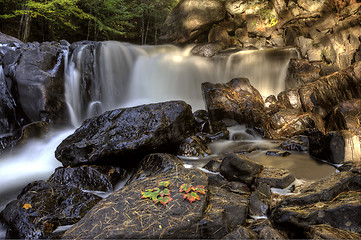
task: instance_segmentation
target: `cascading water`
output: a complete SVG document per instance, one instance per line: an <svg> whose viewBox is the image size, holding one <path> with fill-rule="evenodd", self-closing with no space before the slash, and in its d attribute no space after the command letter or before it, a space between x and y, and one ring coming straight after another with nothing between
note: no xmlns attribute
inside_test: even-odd
<svg viewBox="0 0 361 240"><path fill-rule="evenodd" d="M191 55L191 47L182 49L171 45L163 46L138 46L117 42L104 42L95 44L85 44L78 47L69 58L65 54L65 96L71 121L74 127L78 127L84 119L97 115L105 111L119 107L125 107L154 102L173 100L183 100L192 105L193 110L204 109L201 90L201 84L206 81L214 83L218 82L225 83L236 77L248 77L252 85L259 90L264 97L284 90L284 80L289 59L298 57L298 52L295 48L270 49L255 51L243 51L236 53L226 54L210 59ZM22 186L35 179L45 179L53 172L55 167L61 165L54 157L55 148L72 130L66 130L48 135L45 139L31 142L9 156L3 158L0 163L0 198L4 200L9 191L14 190L16 194Z"/></svg>

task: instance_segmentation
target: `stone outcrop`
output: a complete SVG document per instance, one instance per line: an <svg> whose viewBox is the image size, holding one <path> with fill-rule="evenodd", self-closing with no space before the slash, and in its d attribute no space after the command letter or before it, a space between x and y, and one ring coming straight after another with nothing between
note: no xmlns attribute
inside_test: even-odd
<svg viewBox="0 0 361 240"><path fill-rule="evenodd" d="M264 110L264 101L258 90L253 87L246 78L236 78L225 84L218 83L214 84L207 82L202 84L203 98L204 98L209 115L211 121L218 121L226 119L232 119L241 124L245 124L251 127L259 127L263 126Z"/></svg>
<svg viewBox="0 0 361 240"><path fill-rule="evenodd" d="M144 105L130 108L118 109L106 112L99 116L87 120L71 135L64 140L58 147L55 153L56 157L65 166L75 166L95 163L102 165L107 165L112 164L118 166L122 166L137 165L144 156L152 152L163 152L176 153L179 145L184 139L194 134L195 128L195 123L190 106L184 102L180 101L172 101L163 103Z"/></svg>

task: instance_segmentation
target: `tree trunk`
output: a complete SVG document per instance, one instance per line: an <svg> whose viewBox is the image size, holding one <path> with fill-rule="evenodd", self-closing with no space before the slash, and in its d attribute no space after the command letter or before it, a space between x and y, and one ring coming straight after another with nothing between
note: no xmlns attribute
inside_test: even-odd
<svg viewBox="0 0 361 240"><path fill-rule="evenodd" d="M30 29L31 17L29 13L25 13L27 14L22 15L20 22L19 31L18 36L21 41L25 43L26 41L27 43L30 33Z"/></svg>

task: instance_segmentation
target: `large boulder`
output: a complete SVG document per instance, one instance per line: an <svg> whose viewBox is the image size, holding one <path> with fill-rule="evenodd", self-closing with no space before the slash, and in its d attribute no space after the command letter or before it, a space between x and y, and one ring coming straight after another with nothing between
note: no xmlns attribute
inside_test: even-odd
<svg viewBox="0 0 361 240"><path fill-rule="evenodd" d="M62 162L64 166L74 166L85 164L97 163L101 165L108 165L110 164L122 166L136 165L146 155L153 152L161 152L176 153L179 145L184 139L194 134L195 129L195 125L191 107L183 101L171 101L169 102L145 105L129 108L118 109L106 112L99 116L87 120L71 135L64 140L57 148L55 154L57 159Z"/></svg>
<svg viewBox="0 0 361 240"><path fill-rule="evenodd" d="M225 84L219 83L214 84L207 82L202 84L203 97L211 120L216 121L227 119L232 119L236 121L240 124L245 124L251 127L262 127L265 118L264 109L264 101L260 93L252 86L247 78L236 78Z"/></svg>
<svg viewBox="0 0 361 240"><path fill-rule="evenodd" d="M17 199L8 204L1 214L3 219L10 229L9 233L9 237L27 239L37 239L50 238L53 232L57 227L74 224L82 218L101 198L90 193L83 192L79 188L42 181L37 181L27 185Z"/></svg>
<svg viewBox="0 0 361 240"><path fill-rule="evenodd" d="M360 116L361 106L361 99L352 99L338 104L332 112L330 117L328 126L327 127L327 131L331 131L348 130L354 134L360 136L361 134Z"/></svg>
<svg viewBox="0 0 361 240"><path fill-rule="evenodd" d="M360 142L359 136L354 134L349 131L345 130L339 131L333 131L326 134L314 140L309 143L309 152L311 156L317 159L323 160L335 164L340 164L346 161L359 161L361 157L361 153Z"/></svg>
<svg viewBox="0 0 361 240"><path fill-rule="evenodd" d="M204 209L207 209L207 196L197 192L199 199L190 203L188 198L184 199L184 192L180 192L180 188L184 183L192 186L203 185L207 191L208 180L207 176L201 171L197 169L187 169L182 166L182 161L174 156L166 154L159 154L155 157L146 158L144 167L142 162L139 167L149 173L146 178L136 177L133 182L128 184L120 190L113 193L90 210L87 215L64 234L63 238L67 239L72 238L93 239L91 238L112 239L122 239L126 238L135 239L143 238L156 239L163 238L167 239L180 238L200 238L199 222L202 218ZM160 193L154 197L153 201L149 198L144 198L145 192L154 192L158 186L164 193L169 191L171 200L166 202L162 202ZM167 162L169 168L152 173L147 166L162 165L163 160ZM164 182L169 181L169 185L164 185L160 186L160 182ZM140 175L140 170L136 175Z"/></svg>
<svg viewBox="0 0 361 240"><path fill-rule="evenodd" d="M165 42L170 42L182 44L189 43L202 37L206 41L208 36L208 32L212 27L215 24L223 20L226 16L226 9L224 4L224 0L210 0L206 1L198 0L181 0L168 16L163 26L161 39Z"/></svg>
<svg viewBox="0 0 361 240"><path fill-rule="evenodd" d="M65 55L62 48L62 46L58 43L43 43L38 47L34 47L26 49L21 56L14 75L18 90L17 95L17 101L21 106L26 116L30 122L33 122L43 120L47 121L58 122L64 119L66 109L64 97L63 64Z"/></svg>

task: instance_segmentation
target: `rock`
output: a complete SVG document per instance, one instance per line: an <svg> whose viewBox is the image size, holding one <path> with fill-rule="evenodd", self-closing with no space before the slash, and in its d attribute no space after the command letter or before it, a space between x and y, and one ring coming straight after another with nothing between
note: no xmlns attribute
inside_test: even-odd
<svg viewBox="0 0 361 240"><path fill-rule="evenodd" d="M331 131L348 130L352 133L360 136L361 134L360 116L359 114L361 110L361 99L352 99L338 104L332 112L329 121L328 120L329 123L327 127L327 131Z"/></svg>
<svg viewBox="0 0 361 240"><path fill-rule="evenodd" d="M0 67L0 136L4 134L10 134L12 133L20 127L20 120L19 118L18 120L16 103L12 95L7 86L7 85L1 64Z"/></svg>
<svg viewBox="0 0 361 240"><path fill-rule="evenodd" d="M257 184L258 183L265 183L271 187L272 188L276 188L283 189L288 187L289 186L296 180L294 175L287 170L283 169L277 169L266 167L264 167L262 172L260 174L256 179Z"/></svg>
<svg viewBox="0 0 361 240"><path fill-rule="evenodd" d="M269 211L271 203L271 190L267 183L259 183L256 188L251 194L250 197L249 214L254 217L259 216L267 216L268 211Z"/></svg>
<svg viewBox="0 0 361 240"><path fill-rule="evenodd" d="M165 42L170 43L170 42L182 44L193 42L202 37L202 35L208 36L208 32L212 27L215 24L223 20L226 16L226 10L223 1L213 0L205 1L195 0L181 0L178 4L171 12L164 23L160 39Z"/></svg>
<svg viewBox="0 0 361 240"><path fill-rule="evenodd" d="M328 76L322 77L318 80L312 83L309 83L303 86L298 89L303 108L306 111L311 111L316 106L320 106L325 109L327 113L331 112L336 105L342 102L349 100L353 98L360 98L361 94L361 87L360 83L361 79L361 62L359 62L354 64L346 69L333 74Z"/></svg>
<svg viewBox="0 0 361 240"><path fill-rule="evenodd" d="M227 182L221 185L224 188L231 192L236 193L240 195L244 195L249 196L250 194L250 190L247 184L236 181L230 181L232 182Z"/></svg>
<svg viewBox="0 0 361 240"><path fill-rule="evenodd" d="M239 225L243 225L247 217L248 210L249 196L245 195L244 196L234 193L228 191L222 188L218 187L210 186L209 191L209 206L204 213L204 217L200 222L200 229L202 238L220 238L228 233L233 229Z"/></svg>
<svg viewBox="0 0 361 240"><path fill-rule="evenodd" d="M5 34L0 32L0 43L5 44L9 44L13 43L21 45L25 44L23 42L16 38Z"/></svg>
<svg viewBox="0 0 361 240"><path fill-rule="evenodd" d="M99 238L120 239L129 238L133 239L146 238L154 239L163 238L167 239L180 238L200 238L198 222L202 219L202 213L207 207L206 195L198 193L200 200L190 203L187 199L183 199L184 193L179 192L180 187L184 182L193 186L202 185L207 189L207 177L202 171L195 169L186 169L178 163L179 160L173 163L171 168L162 172L159 172L144 179L139 179L132 183L128 184L123 188L113 193L99 203L89 211L87 215L64 234L63 239L75 238L90 239L95 237ZM148 198L142 198L142 192L153 189L158 186L160 181L169 181L170 185L166 187L170 192L172 200L165 204L157 203ZM165 154L163 158L167 162L173 162ZM144 165L143 169L147 169Z"/></svg>
<svg viewBox="0 0 361 240"><path fill-rule="evenodd" d="M361 191L347 191L338 195L330 201L321 201L313 204L294 206L286 206L278 208L274 211L273 219L276 225L286 228L291 232L300 233L307 231L307 230L310 225L321 224L327 224L333 227L339 228L343 230L361 233L361 221L360 217L361 211L361 205L360 201L361 195Z"/></svg>
<svg viewBox="0 0 361 240"><path fill-rule="evenodd" d="M266 155L270 156L274 156L285 157L290 155L291 153L287 151L277 150L270 150L266 152Z"/></svg>
<svg viewBox="0 0 361 240"><path fill-rule="evenodd" d="M56 43L43 43L37 48L31 48L24 51L16 68L15 77L18 91L17 94L18 98L16 100L21 106L23 110L30 122L41 121L62 122L64 119L66 109L64 97L63 64L64 53L61 47Z"/></svg>
<svg viewBox="0 0 361 240"><path fill-rule="evenodd" d="M317 225L314 225L310 226L310 227L306 234L307 238L312 239L359 239L361 238L361 234L345 230L340 229L335 227L331 227L330 225L326 224L321 224Z"/></svg>
<svg viewBox="0 0 361 240"><path fill-rule="evenodd" d="M302 105L299 94L298 89L291 89L282 92L278 94L277 99L278 97L278 102L281 107L291 109L295 109L302 110Z"/></svg>
<svg viewBox="0 0 361 240"><path fill-rule="evenodd" d="M198 110L193 113L193 114L196 124L197 132L202 132L205 127L205 126L208 122L209 118L208 117L208 112L204 110Z"/></svg>
<svg viewBox="0 0 361 240"><path fill-rule="evenodd" d="M92 194L84 192L76 188L59 184L41 181L37 181L27 185L17 199L8 204L1 214L5 222L10 228L10 237L30 239L50 238L54 230L59 226L70 225L75 223L83 217L87 211L91 209L101 198Z"/></svg>
<svg viewBox="0 0 361 240"><path fill-rule="evenodd" d="M136 165L146 155L153 152L163 152L175 153L180 143L186 138L194 134L195 126L194 120L190 106L184 102L180 101L172 101L168 102L138 106L130 108L118 109L106 112L99 116L87 120L71 135L64 140L57 148L55 154L57 159L63 163L63 166L73 166L96 163L103 165L114 164L118 166Z"/></svg>
<svg viewBox="0 0 361 240"><path fill-rule="evenodd" d="M268 115L272 115L279 111L280 109L280 105L277 100L275 96L273 95L269 95L265 100L265 107Z"/></svg>
<svg viewBox="0 0 361 240"><path fill-rule="evenodd" d="M275 239L273 240L287 239L282 235L281 235L279 231L271 227L267 226L260 231L259 235L259 239Z"/></svg>
<svg viewBox="0 0 361 240"><path fill-rule="evenodd" d="M312 157L326 161L335 164L339 164L345 161L350 161L359 160L361 156L360 141L359 137L346 130L341 130L343 131L330 132L313 141L310 141L309 146L309 152Z"/></svg>
<svg viewBox="0 0 361 240"><path fill-rule="evenodd" d="M190 157L205 157L210 155L211 151L208 146L203 143L202 139L196 136L191 136L183 141L180 145L178 151L177 155L181 156Z"/></svg>
<svg viewBox="0 0 361 240"><path fill-rule="evenodd" d="M262 97L258 91L250 84L248 79L244 78L237 78L225 84L218 83L214 84L207 82L202 84L203 95L209 115L210 119L214 121L225 119L234 119L240 124L246 124L250 126L262 126L264 115L264 102Z"/></svg>
<svg viewBox="0 0 361 240"><path fill-rule="evenodd" d="M296 135L302 134L306 129L315 127L324 133L324 125L323 120L318 117L318 116L311 113L305 113L295 109L283 109L270 117L270 124L269 137L275 139L285 139L290 138Z"/></svg>
<svg viewBox="0 0 361 240"><path fill-rule="evenodd" d="M301 189L299 194L293 196L289 196L285 197L280 204L280 206L297 206L310 205L314 204L318 202L325 202L330 201L338 195L343 192L351 190L358 190L361 185L357 178L353 173L349 172L339 172L331 175L330 176L313 183L308 186Z"/></svg>
<svg viewBox="0 0 361 240"><path fill-rule="evenodd" d="M48 181L54 183L69 186L75 187L83 190L94 191L99 191L108 192L113 191L115 186L118 182L120 180L125 177L126 172L123 169L111 167L87 166L78 166L80 167L68 168L60 167L56 169L54 173L50 177Z"/></svg>
<svg viewBox="0 0 361 240"><path fill-rule="evenodd" d="M256 163L252 161L245 156L238 154L233 153L235 154L229 154L224 158L220 167L221 171L221 173L227 180L232 181L239 181L245 183L249 186L251 186L254 182L254 180L261 171L263 167L263 166Z"/></svg>
<svg viewBox="0 0 361 240"><path fill-rule="evenodd" d="M291 89L296 88L302 86L307 83L312 82L320 78L320 74L321 70L320 64L308 62L306 59L291 59L288 67L286 79L286 89Z"/></svg>
<svg viewBox="0 0 361 240"><path fill-rule="evenodd" d="M309 149L309 140L307 136L303 135L299 135L291 138L280 144L279 148L283 150L290 151L301 151L301 152L310 150Z"/></svg>
<svg viewBox="0 0 361 240"><path fill-rule="evenodd" d="M236 230L233 231L224 236L222 239L258 239L257 234L253 231L242 226L238 226L236 229Z"/></svg>
<svg viewBox="0 0 361 240"><path fill-rule="evenodd" d="M210 43L206 44L196 45L191 51L193 55L195 55L208 58L212 57L222 50L226 49L225 48L222 43Z"/></svg>
<svg viewBox="0 0 361 240"><path fill-rule="evenodd" d="M222 160L220 159L213 159L209 161L203 168L212 172L220 172L220 166L222 162Z"/></svg>

